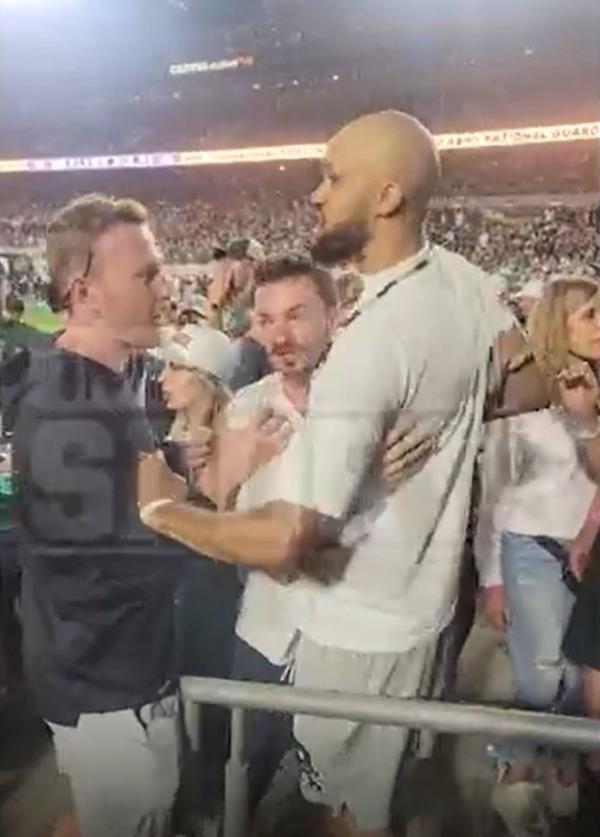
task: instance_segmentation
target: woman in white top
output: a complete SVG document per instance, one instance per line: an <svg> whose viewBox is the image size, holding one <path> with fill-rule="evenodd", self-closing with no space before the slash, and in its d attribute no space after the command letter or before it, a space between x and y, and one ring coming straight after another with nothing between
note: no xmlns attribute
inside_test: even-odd
<svg viewBox="0 0 600 837"><path fill-rule="evenodd" d="M554 406L540 412L495 422L490 426L482 459L482 501L476 548L487 613L495 627L505 629L518 700L526 708L575 714L580 708L581 683L580 670L566 660L562 652L563 639L574 603L580 569L569 564L569 546L583 527L598 489L581 467L576 446L563 412ZM514 740L496 745L495 749L502 773L492 801L513 834L529 834L523 820L536 821L543 834L542 812L546 802L554 806L556 814L576 813L576 771L572 762L557 762L549 773L554 792L545 799L536 744ZM541 303L530 319L530 335L538 363L547 368L547 352L557 354L562 344L561 368L569 363L568 336L579 324L579 319L588 316L589 301L596 298L597 284L588 281L563 280L552 282L552 295L563 303L549 308ZM557 792L561 787L570 789L570 794Z"/></svg>
<svg viewBox="0 0 600 837"><path fill-rule="evenodd" d="M600 296L596 291L570 318L579 317L579 327L569 335L569 351L579 361L560 366L552 352L548 353L549 369L558 379L559 396L570 417L572 431L579 441L580 453L591 477L600 484L600 386L598 379L600 356ZM579 535L571 547L572 562L582 581L563 647L567 658L582 667L586 713L592 718L600 719L600 540L598 533L600 526L600 499L598 499ZM586 760L588 768L595 777L597 795L600 778L600 749L589 754ZM548 308L556 308L557 301L550 295L543 301Z"/></svg>

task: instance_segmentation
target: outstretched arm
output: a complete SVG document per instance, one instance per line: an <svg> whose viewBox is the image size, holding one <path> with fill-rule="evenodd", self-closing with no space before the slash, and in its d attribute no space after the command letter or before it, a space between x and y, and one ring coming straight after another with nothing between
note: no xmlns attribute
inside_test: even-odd
<svg viewBox="0 0 600 837"><path fill-rule="evenodd" d="M516 327L499 335L493 349L492 368L492 380L485 418L491 420L534 411L547 407L550 402L547 380L535 363L526 338L522 331Z"/></svg>
<svg viewBox="0 0 600 837"><path fill-rule="evenodd" d="M572 432L578 442L582 463L593 481L600 484L600 421L599 410L600 388L595 372L589 364L583 361L565 370L560 376L558 382L558 391L561 404L572 423Z"/></svg>
<svg viewBox="0 0 600 837"><path fill-rule="evenodd" d="M138 470L138 499L141 519L149 528L200 553L221 561L259 568L272 573L288 575L300 572L318 577L328 574L329 570L321 566L315 557L318 551L337 542L339 527L336 522L311 510L288 503L276 501L248 513L214 512L204 510L184 501L181 491L181 480L172 473L160 455L151 454L141 457Z"/></svg>

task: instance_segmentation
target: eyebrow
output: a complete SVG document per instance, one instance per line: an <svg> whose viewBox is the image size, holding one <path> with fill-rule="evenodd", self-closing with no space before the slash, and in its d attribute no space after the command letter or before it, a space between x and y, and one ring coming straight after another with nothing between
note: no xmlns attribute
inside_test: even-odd
<svg viewBox="0 0 600 837"><path fill-rule="evenodd" d="M135 275L140 276L145 276L149 274L158 274L162 268L162 263L157 259L147 263L138 270Z"/></svg>

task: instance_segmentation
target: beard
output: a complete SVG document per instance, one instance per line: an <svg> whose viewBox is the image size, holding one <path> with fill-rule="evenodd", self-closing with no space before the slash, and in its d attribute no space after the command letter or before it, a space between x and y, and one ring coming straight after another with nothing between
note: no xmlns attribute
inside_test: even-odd
<svg viewBox="0 0 600 837"><path fill-rule="evenodd" d="M362 254L365 246L369 240L369 232L366 224L362 222L342 222L325 231L319 236L311 249L312 258L317 262L326 266L331 266L354 259Z"/></svg>

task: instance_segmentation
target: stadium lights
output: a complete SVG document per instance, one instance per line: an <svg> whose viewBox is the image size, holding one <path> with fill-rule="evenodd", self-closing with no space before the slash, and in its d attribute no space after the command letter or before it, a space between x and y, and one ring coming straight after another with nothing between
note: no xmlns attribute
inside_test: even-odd
<svg viewBox="0 0 600 837"><path fill-rule="evenodd" d="M318 159L322 157L325 147L322 143L228 149L163 152L149 152L134 154L0 160L0 173L136 169L203 166ZM439 150L445 152L486 148L507 148L533 144L560 143L578 141L600 141L600 122L592 122L487 131L439 134L435 137Z"/></svg>
<svg viewBox="0 0 600 837"><path fill-rule="evenodd" d="M16 7L21 6L48 5L52 2L73 2L73 0L0 0L0 6L3 5Z"/></svg>

